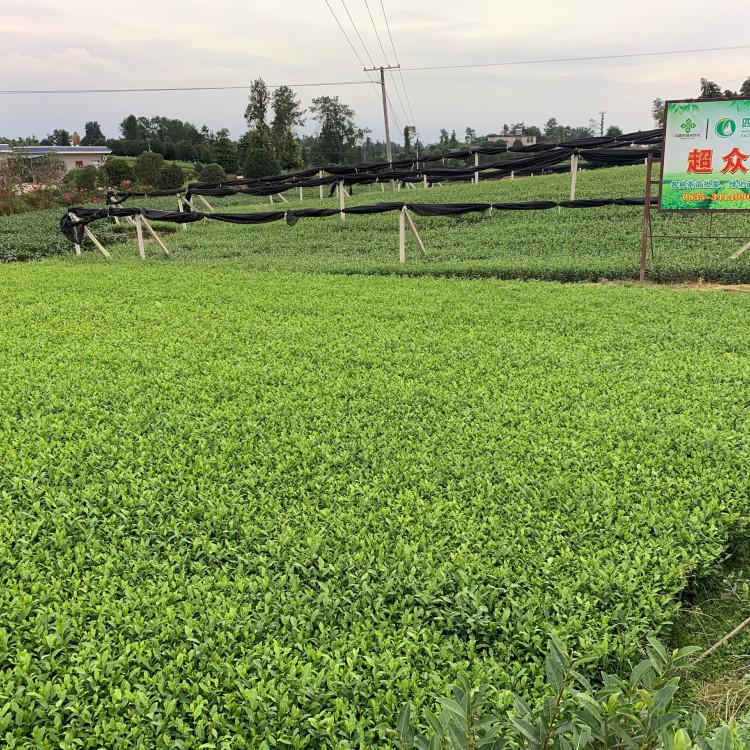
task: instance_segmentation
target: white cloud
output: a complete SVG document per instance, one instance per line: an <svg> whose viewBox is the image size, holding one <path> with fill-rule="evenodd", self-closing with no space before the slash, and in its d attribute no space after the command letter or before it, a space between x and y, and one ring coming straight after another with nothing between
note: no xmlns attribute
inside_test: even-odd
<svg viewBox="0 0 750 750"><path fill-rule="evenodd" d="M126 6L92 0L62 3L57 0L2 0L3 29L0 33L0 64L6 89L109 88L158 86L245 85L258 76L273 84L360 79L365 75L323 0L288 0L283 5L240 0L211 4L201 0L131 0ZM745 44L746 10L739 2L711 8L709 16L702 0L635 0L611 7L596 0L537 0L532 4L497 3L489 0L383 0L402 66L409 67L585 56ZM737 88L747 75L745 51L662 57L403 73L422 136L433 140L441 127L490 131L507 122L522 120L541 125L550 115L570 124L584 124L600 110L626 130L650 127L651 99L695 95L701 75L711 78L726 87ZM218 128L226 124L237 137L243 128L244 91L53 97L8 97L0 101L0 134L44 133L58 127L81 130L84 120L98 119L109 134L128 113L178 117ZM382 138L380 107L370 87L343 87L324 89L298 89L305 104L319 94L338 95L357 111L357 120ZM349 0L347 5L373 59L380 65L383 57L363 2ZM330 1L361 57L370 63L339 0ZM394 60L378 0L369 3L388 58ZM405 117L394 94L394 107Z"/></svg>

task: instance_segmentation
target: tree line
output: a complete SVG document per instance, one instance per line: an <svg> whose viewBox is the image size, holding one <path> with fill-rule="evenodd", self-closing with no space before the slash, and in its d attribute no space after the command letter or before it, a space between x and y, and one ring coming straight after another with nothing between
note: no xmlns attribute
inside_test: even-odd
<svg viewBox="0 0 750 750"><path fill-rule="evenodd" d="M706 78L700 78L700 92L696 99L718 99L725 98L744 97L750 99L750 76L748 76L737 91L729 89L723 89L715 82ZM653 100L651 113L653 120L657 127L663 127L664 121L664 100L658 97Z"/></svg>
<svg viewBox="0 0 750 750"><path fill-rule="evenodd" d="M371 130L356 124L356 112L336 95L315 97L305 109L295 91L289 86L278 86L271 91L261 77L252 82L244 115L248 129L235 141L225 127L213 133L207 126L162 116L147 117L130 114L119 124L119 137L107 138L97 120L85 122L81 145L105 145L117 156L137 156L145 152L159 153L164 159L191 162L200 168L204 165L218 165L224 174L242 174L247 177L258 177L315 166L331 164L351 164L386 160L386 142L373 139ZM459 137L455 129L440 129L437 141L423 144L414 125L406 125L399 141L391 144L394 159L413 158L429 153L442 153L464 146L491 145L494 134L478 135L474 128L467 126ZM618 136L623 130L612 124L605 130L603 120L591 119L587 125L564 125L552 116L542 127L519 122L504 124L501 133L506 137L520 129L524 136L534 136L537 142L556 143L599 135ZM17 145L72 145L72 135L67 129L55 129L40 141L33 137L0 140ZM735 96L750 96L750 76L736 92L721 88L714 82L705 78L700 79L700 98L717 98ZM658 126L662 124L664 102L658 97L653 103L651 115ZM314 134L299 134L298 129L305 125L308 117L316 124ZM518 140L510 145L525 145L524 141Z"/></svg>

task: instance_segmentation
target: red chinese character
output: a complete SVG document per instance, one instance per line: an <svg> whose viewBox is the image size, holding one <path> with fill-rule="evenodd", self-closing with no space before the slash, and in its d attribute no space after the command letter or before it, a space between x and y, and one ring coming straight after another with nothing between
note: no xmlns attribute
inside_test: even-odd
<svg viewBox="0 0 750 750"><path fill-rule="evenodd" d="M688 154L687 173L708 174L712 172L712 149L695 149Z"/></svg>
<svg viewBox="0 0 750 750"><path fill-rule="evenodd" d="M721 158L727 163L722 170L722 173L729 173L733 174L739 171L747 173L748 169L743 162L748 158L748 154L743 154L736 146L730 153Z"/></svg>

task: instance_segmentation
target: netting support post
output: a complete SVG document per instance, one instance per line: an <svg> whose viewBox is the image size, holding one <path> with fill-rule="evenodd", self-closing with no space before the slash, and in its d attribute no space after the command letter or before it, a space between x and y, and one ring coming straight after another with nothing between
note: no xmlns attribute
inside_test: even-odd
<svg viewBox="0 0 750 750"><path fill-rule="evenodd" d="M212 205L206 200L204 196L200 195L196 196L206 205L210 212L214 212L214 209Z"/></svg>
<svg viewBox="0 0 750 750"><path fill-rule="evenodd" d="M338 191L340 214L340 219L343 220L345 219L345 215L344 211L345 205L345 192L343 179L338 182Z"/></svg>
<svg viewBox="0 0 750 750"><path fill-rule="evenodd" d="M651 231L651 189L652 185L653 155L649 154L646 160L646 180L643 219L642 239L640 260L639 279L641 283L645 282L646 276L646 265L648 238Z"/></svg>
<svg viewBox="0 0 750 750"><path fill-rule="evenodd" d="M324 198L324 192L322 183L319 187L319 193L321 202ZM318 175L319 179L321 179L325 176L323 170L319 170Z"/></svg>
<svg viewBox="0 0 750 750"><path fill-rule="evenodd" d="M168 257L171 256L167 248L161 239L157 234L149 222L143 217L139 216L138 218L142 221L142 223L154 239L160 246L164 252Z"/></svg>
<svg viewBox="0 0 750 750"><path fill-rule="evenodd" d="M139 252L141 259L145 259L145 248L143 236L142 223L142 218L139 213L135 218L135 222L136 230Z"/></svg>
<svg viewBox="0 0 750 750"><path fill-rule="evenodd" d="M177 201L178 199L178 208L180 213L184 213L184 205L183 200L181 196L178 196ZM187 229L187 224L182 222L181 226L183 230Z"/></svg>
<svg viewBox="0 0 750 750"><path fill-rule="evenodd" d="M422 255L426 255L426 250L422 240L410 215L406 207L404 207L403 211L406 219L409 225L411 231L418 245Z"/></svg>
<svg viewBox="0 0 750 750"><path fill-rule="evenodd" d="M406 207L404 206L399 213L399 264L405 264L405 234L406 212Z"/></svg>
<svg viewBox="0 0 750 750"><path fill-rule="evenodd" d="M571 163L570 167L571 171L571 179L570 200L575 200L576 196L576 188L578 168L578 164L579 158L578 154L575 153L571 155Z"/></svg>
<svg viewBox="0 0 750 750"><path fill-rule="evenodd" d="M474 183L478 185L479 183L479 169L478 171L479 163L479 153L475 151L474 158L474 165L477 170L475 173L474 179Z"/></svg>
<svg viewBox="0 0 750 750"><path fill-rule="evenodd" d="M743 253L750 249L750 240L738 250L730 256L730 259L736 259L740 257Z"/></svg>
<svg viewBox="0 0 750 750"><path fill-rule="evenodd" d="M84 225L84 233L92 242L102 254L105 258L111 258L110 254L94 235L88 227ZM76 244L76 254L81 256L81 249L79 244ZM72 213L69 215L76 221L78 221L78 217Z"/></svg>

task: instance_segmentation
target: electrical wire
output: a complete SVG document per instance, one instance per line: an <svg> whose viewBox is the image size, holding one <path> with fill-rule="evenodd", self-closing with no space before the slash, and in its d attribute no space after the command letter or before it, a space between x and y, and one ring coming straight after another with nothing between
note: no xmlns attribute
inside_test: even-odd
<svg viewBox="0 0 750 750"><path fill-rule="evenodd" d="M363 70L366 66L350 39L347 33L340 22L328 0L325 0L325 2L341 31L344 35L352 50L362 66Z"/></svg>
<svg viewBox="0 0 750 750"><path fill-rule="evenodd" d="M416 128L416 119L414 114L401 68L393 37L391 31L383 0L380 0L381 8L385 22L391 45L394 55L395 61L398 67L400 77L412 124Z"/></svg>
<svg viewBox="0 0 750 750"><path fill-rule="evenodd" d="M364 42L362 37L346 5L345 0L341 0L343 6L348 16L353 28L359 39L366 54L370 61L372 67L375 68L376 66L372 57L370 54L368 49Z"/></svg>
<svg viewBox="0 0 750 750"><path fill-rule="evenodd" d="M663 56L735 50L750 49L750 45L724 46L723 47L682 50L660 51L579 57L543 59L499 62L495 63L478 63L437 66L427 66L402 68L406 71L422 71L456 69L507 66L538 64L605 60L612 59L628 59L652 56Z"/></svg>
<svg viewBox="0 0 750 750"><path fill-rule="evenodd" d="M350 39L343 26L340 22L328 0L325 0L326 3L337 24L344 35L351 48L361 65L364 71L366 72L366 66ZM377 90L377 85L375 81L373 81L369 73L367 73L369 82L372 85L375 96L380 102L380 97ZM343 0L341 1L348 15L348 10ZM363 43L364 49L369 58L369 53ZM355 25L355 30L359 37L359 33ZM355 24L349 15L353 25Z"/></svg>
<svg viewBox="0 0 750 750"><path fill-rule="evenodd" d="M364 0L365 6L373 26L377 40L384 58L386 62L386 65L390 65L389 61L381 40L380 35L377 29L374 19L370 10L368 0Z"/></svg>
<svg viewBox="0 0 750 750"><path fill-rule="evenodd" d="M134 88L88 89L22 90L0 90L0 95L25 94L79 94L102 93L162 92L171 91L208 91L231 90L249 90L250 85L240 85L236 86L209 86L187 87L168 87ZM324 82L314 83L283 84L267 85L268 89L275 89L285 85L293 88L327 86L350 85L366 85L374 82L370 80Z"/></svg>

